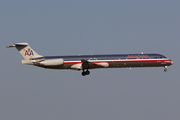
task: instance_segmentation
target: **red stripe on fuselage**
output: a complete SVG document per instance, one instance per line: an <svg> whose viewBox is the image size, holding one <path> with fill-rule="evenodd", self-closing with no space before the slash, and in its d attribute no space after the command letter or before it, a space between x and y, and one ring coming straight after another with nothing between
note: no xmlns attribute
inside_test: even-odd
<svg viewBox="0 0 180 120"><path fill-rule="evenodd" d="M100 61L99 60L95 61L90 61L88 62L97 63L114 63L127 62L164 62L173 61L169 59L144 59L146 60L140 59L136 59L138 60L114 60ZM83 63L81 61L64 61L64 64L74 64Z"/></svg>

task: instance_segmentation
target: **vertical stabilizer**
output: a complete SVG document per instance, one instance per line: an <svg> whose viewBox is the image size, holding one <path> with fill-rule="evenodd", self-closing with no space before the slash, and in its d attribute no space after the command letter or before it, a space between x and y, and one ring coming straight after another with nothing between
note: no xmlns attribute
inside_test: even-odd
<svg viewBox="0 0 180 120"><path fill-rule="evenodd" d="M40 57L44 57L42 56L37 53L30 47L28 43L17 43L10 46L7 46L7 48L13 47L17 47L16 48L19 52L24 58L26 60Z"/></svg>

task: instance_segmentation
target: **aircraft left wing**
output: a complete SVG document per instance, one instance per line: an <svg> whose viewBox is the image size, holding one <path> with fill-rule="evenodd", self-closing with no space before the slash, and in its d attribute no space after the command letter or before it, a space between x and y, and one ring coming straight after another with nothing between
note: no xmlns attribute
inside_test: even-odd
<svg viewBox="0 0 180 120"><path fill-rule="evenodd" d="M81 60L82 64L82 68L85 69L95 68L99 67L97 64L90 62L86 60L83 59Z"/></svg>
<svg viewBox="0 0 180 120"><path fill-rule="evenodd" d="M82 64L82 69L88 69L99 68L108 67L109 65L110 64L103 62L105 63L96 63L90 62L86 60L83 59L81 60Z"/></svg>

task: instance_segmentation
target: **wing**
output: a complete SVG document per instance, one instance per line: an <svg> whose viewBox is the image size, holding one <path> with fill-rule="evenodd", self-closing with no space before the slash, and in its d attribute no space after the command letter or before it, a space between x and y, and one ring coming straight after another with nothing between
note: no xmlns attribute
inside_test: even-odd
<svg viewBox="0 0 180 120"><path fill-rule="evenodd" d="M88 69L100 67L98 65L83 59L81 60L82 64L82 68L84 69Z"/></svg>
<svg viewBox="0 0 180 120"><path fill-rule="evenodd" d="M83 59L81 60L82 64L82 69L87 69L100 68L109 67L109 64L107 63L93 63Z"/></svg>

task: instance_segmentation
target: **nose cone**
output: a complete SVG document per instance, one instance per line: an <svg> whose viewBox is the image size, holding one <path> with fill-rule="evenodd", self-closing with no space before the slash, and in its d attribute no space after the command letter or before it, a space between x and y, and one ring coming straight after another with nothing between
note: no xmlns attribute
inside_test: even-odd
<svg viewBox="0 0 180 120"><path fill-rule="evenodd" d="M171 61L171 65L173 65L173 61Z"/></svg>

